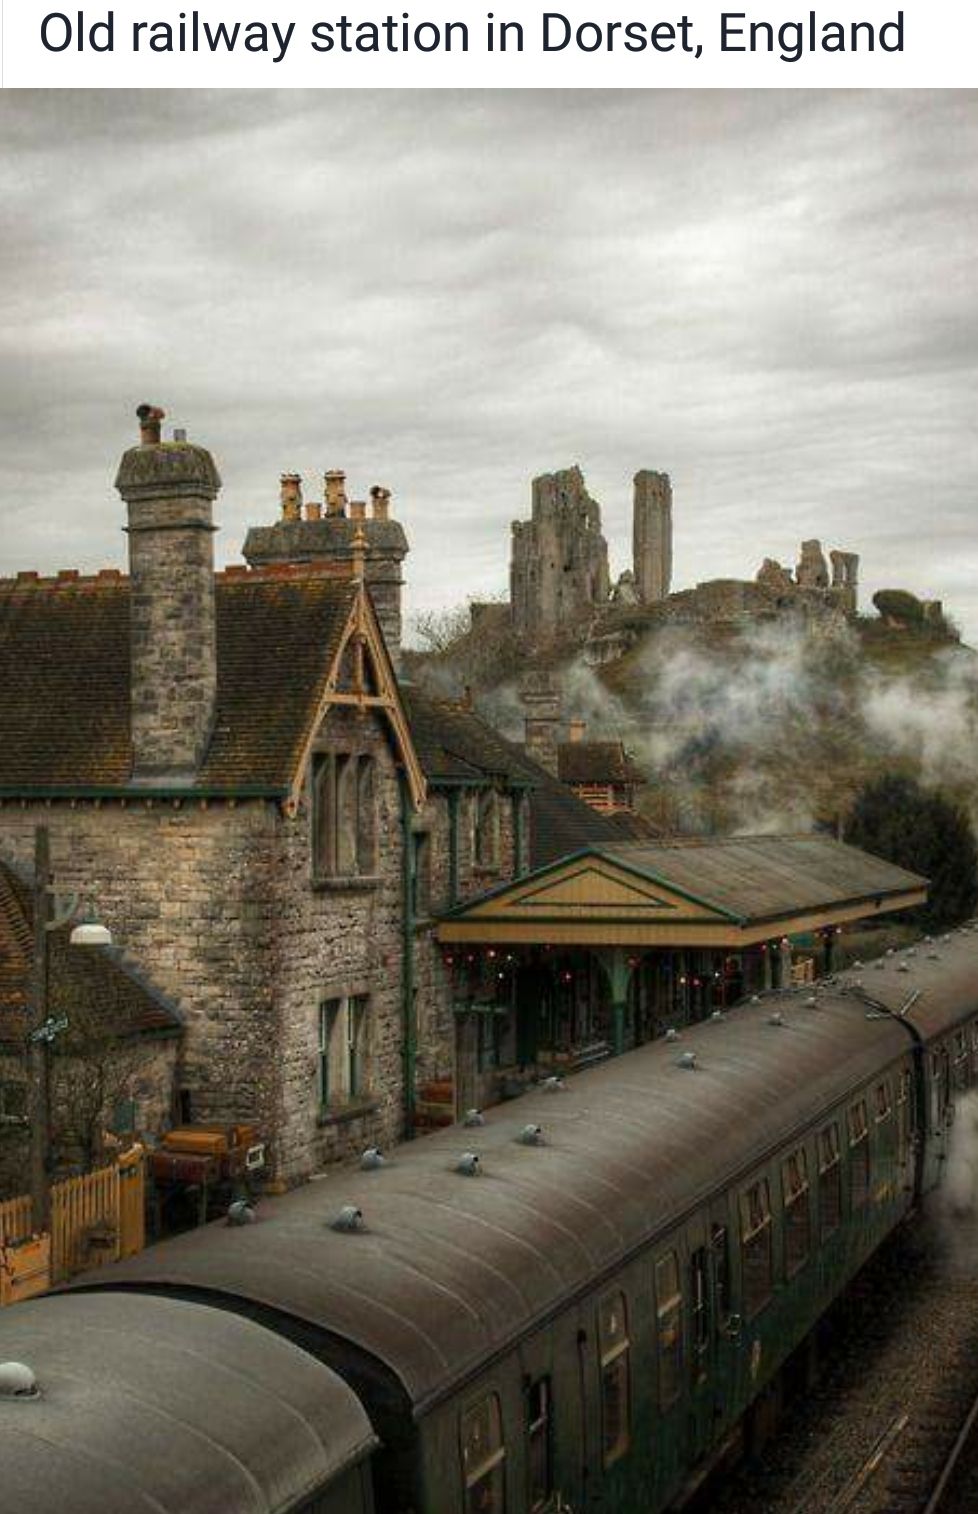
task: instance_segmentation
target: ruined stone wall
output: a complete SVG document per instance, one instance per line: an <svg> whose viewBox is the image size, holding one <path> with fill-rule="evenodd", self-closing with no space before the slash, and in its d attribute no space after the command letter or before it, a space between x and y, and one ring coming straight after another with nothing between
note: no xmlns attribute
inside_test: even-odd
<svg viewBox="0 0 978 1514"><path fill-rule="evenodd" d="M633 569L636 594L640 603L654 603L667 597L671 591L672 568L672 490L669 475L651 470L641 470L635 476L633 484Z"/></svg>
<svg viewBox="0 0 978 1514"><path fill-rule="evenodd" d="M589 496L579 467L537 477L532 483L532 512L530 521L512 523L511 602L514 629L518 635L532 641L545 640L579 621L590 609L607 601L610 590L607 543L601 531L600 506Z"/></svg>

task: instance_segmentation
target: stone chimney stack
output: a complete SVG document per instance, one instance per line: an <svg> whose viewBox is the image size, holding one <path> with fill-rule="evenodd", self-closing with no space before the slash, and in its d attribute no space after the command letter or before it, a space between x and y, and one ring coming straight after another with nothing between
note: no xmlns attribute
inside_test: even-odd
<svg viewBox="0 0 978 1514"><path fill-rule="evenodd" d="M587 722L581 718L572 718L568 724L568 738L569 742L575 744L583 742L587 728Z"/></svg>
<svg viewBox="0 0 978 1514"><path fill-rule="evenodd" d="M332 469L326 472L324 480L325 488L326 513L328 517L345 515L346 509L345 474L343 470Z"/></svg>
<svg viewBox="0 0 978 1514"><path fill-rule="evenodd" d="M222 484L210 452L187 441L161 441L162 410L145 404L138 408L140 443L123 454L115 484L128 509L129 561L130 567L131 725L134 781L162 784L193 778L209 740L214 714L217 679L212 504Z"/></svg>
<svg viewBox="0 0 978 1514"><path fill-rule="evenodd" d="M280 476L280 492L282 519L286 521L297 521L301 519L302 507L302 492L301 475L296 473L285 473Z"/></svg>
<svg viewBox="0 0 978 1514"><path fill-rule="evenodd" d="M558 775L558 752L561 722L561 705L560 696L548 672L528 674L523 681L521 696L525 711L525 746L528 755L554 776Z"/></svg>

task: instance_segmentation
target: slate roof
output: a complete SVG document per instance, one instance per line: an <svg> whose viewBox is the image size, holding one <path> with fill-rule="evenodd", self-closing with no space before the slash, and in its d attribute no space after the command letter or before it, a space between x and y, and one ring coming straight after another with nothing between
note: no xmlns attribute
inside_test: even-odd
<svg viewBox="0 0 978 1514"><path fill-rule="evenodd" d="M456 701L438 699L414 685L402 684L401 691L416 749L429 782L436 784L471 783L499 778L528 789L529 813L530 866L534 869L582 847L649 836L652 827L635 815L603 816L575 796L570 789L526 754L524 748L504 738L475 711Z"/></svg>
<svg viewBox="0 0 978 1514"><path fill-rule="evenodd" d="M785 834L726 838L675 838L601 845L597 850L631 868L712 905L740 919L756 921L899 894L926 887L927 879L823 834Z"/></svg>
<svg viewBox="0 0 978 1514"><path fill-rule="evenodd" d="M436 698L413 684L403 683L400 690L418 757L429 781L447 783L484 782L492 778L501 778L517 785L529 785L537 782L540 769L473 710L460 702Z"/></svg>
<svg viewBox="0 0 978 1514"><path fill-rule="evenodd" d="M629 758L621 741L572 741L559 744L558 750L558 775L561 782L568 784L643 784L648 780Z"/></svg>
<svg viewBox="0 0 978 1514"><path fill-rule="evenodd" d="M127 788L131 774L129 634L129 580L111 570L90 579L66 574L50 580L22 574L16 580L0 580L0 686L3 690L0 749L0 793L86 792ZM253 571L244 568L216 575L217 695L213 735L194 786L208 792L283 794L287 790L320 699L323 684L356 593L350 580L303 566L299 571L280 567Z"/></svg>
<svg viewBox="0 0 978 1514"><path fill-rule="evenodd" d="M84 995L86 1003L103 1009L114 1033L124 1037L151 1034L181 1034L183 1021L177 1007L116 946L73 948L68 943L71 926L52 932L49 941L49 997L52 1013L58 1013L62 990L67 996ZM22 1049L27 1032L33 960L33 904L31 891L20 870L0 860L0 1045Z"/></svg>

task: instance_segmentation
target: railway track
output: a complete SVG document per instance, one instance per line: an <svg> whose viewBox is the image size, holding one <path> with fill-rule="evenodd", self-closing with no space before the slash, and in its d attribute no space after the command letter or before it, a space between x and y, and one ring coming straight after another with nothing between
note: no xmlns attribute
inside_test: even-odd
<svg viewBox="0 0 978 1514"><path fill-rule="evenodd" d="M978 1498L978 1219L954 1231L931 1215L884 1247L839 1305L829 1327L826 1357L814 1388L786 1414L783 1427L755 1463L739 1468L709 1505L711 1514L977 1514Z"/></svg>

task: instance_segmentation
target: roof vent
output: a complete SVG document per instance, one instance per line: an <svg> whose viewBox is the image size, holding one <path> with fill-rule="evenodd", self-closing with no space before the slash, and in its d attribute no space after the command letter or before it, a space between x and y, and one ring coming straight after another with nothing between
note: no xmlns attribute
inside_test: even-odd
<svg viewBox="0 0 978 1514"><path fill-rule="evenodd" d="M910 973L910 964L904 961L897 964L897 971L901 973Z"/></svg>
<svg viewBox="0 0 978 1514"><path fill-rule="evenodd" d="M816 994L813 993L808 995L805 1002L808 1007L813 1008L818 1008L818 999Z"/></svg>
<svg viewBox="0 0 978 1514"><path fill-rule="evenodd" d="M696 1055L695 1051L685 1051L680 1056L678 1060L677 1066L686 1070L695 1070L696 1066Z"/></svg>
<svg viewBox="0 0 978 1514"><path fill-rule="evenodd" d="M876 960L871 964L876 971L884 970L886 965L885 961L881 958Z"/></svg>
<svg viewBox="0 0 978 1514"><path fill-rule="evenodd" d="M339 1232L359 1232L366 1229L361 1209L354 1205L343 1205L330 1223L332 1229Z"/></svg>
<svg viewBox="0 0 978 1514"><path fill-rule="evenodd" d="M562 1092L566 1091L566 1083L564 1077L557 1075L550 1075L543 1080L541 1087L543 1091L549 1093Z"/></svg>
<svg viewBox="0 0 978 1514"><path fill-rule="evenodd" d="M378 1147L369 1147L362 1153L360 1161L360 1166L362 1170L375 1170L385 1165L386 1160Z"/></svg>
<svg viewBox="0 0 978 1514"><path fill-rule="evenodd" d="M674 1027L668 1027L665 1033L665 1038L667 1041L674 1042L680 1038L680 1032Z"/></svg>
<svg viewBox="0 0 978 1514"><path fill-rule="evenodd" d="M760 1003L760 995L756 994L751 996L750 1001L751 1004L756 1004Z"/></svg>
<svg viewBox="0 0 978 1514"><path fill-rule="evenodd" d="M247 1199L237 1199L230 1203L227 1214L227 1224L231 1226L240 1226L254 1223L256 1219L255 1207Z"/></svg>
<svg viewBox="0 0 978 1514"><path fill-rule="evenodd" d="M485 1124L485 1120L481 1110L477 1108L473 1108L466 1111L462 1124L466 1127L478 1127Z"/></svg>
<svg viewBox="0 0 978 1514"><path fill-rule="evenodd" d="M528 1124L523 1127L518 1138L521 1144L532 1146L539 1146L545 1144L543 1132L541 1126L534 1124Z"/></svg>
<svg viewBox="0 0 978 1514"><path fill-rule="evenodd" d="M478 1154L471 1152L465 1152L455 1167L460 1174L472 1177L476 1176L480 1174L480 1160Z"/></svg>
<svg viewBox="0 0 978 1514"><path fill-rule="evenodd" d="M38 1397L40 1392L34 1372L25 1364L13 1361L0 1363L0 1399L32 1399Z"/></svg>
<svg viewBox="0 0 978 1514"><path fill-rule="evenodd" d="M716 1022L724 1021L725 1017L722 1009L716 1008L718 1009L714 1009L710 1017L711 1021Z"/></svg>
<svg viewBox="0 0 978 1514"><path fill-rule="evenodd" d="M917 953L917 949L914 945L907 948L907 949L905 954L907 958L911 958L916 957Z"/></svg>
<svg viewBox="0 0 978 1514"><path fill-rule="evenodd" d="M770 1015L768 1023L773 1026L778 1027L783 1027L785 1023L783 1015L781 1011L775 1011Z"/></svg>
<svg viewBox="0 0 978 1514"><path fill-rule="evenodd" d="M936 950L930 950L927 955L929 960L940 960L940 953Z"/></svg>
<svg viewBox="0 0 978 1514"><path fill-rule="evenodd" d="M863 961L857 958L852 965L854 969L862 969L864 965Z"/></svg>

